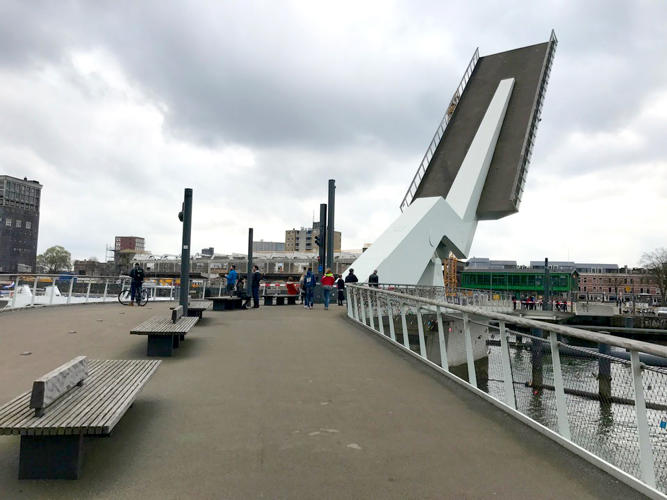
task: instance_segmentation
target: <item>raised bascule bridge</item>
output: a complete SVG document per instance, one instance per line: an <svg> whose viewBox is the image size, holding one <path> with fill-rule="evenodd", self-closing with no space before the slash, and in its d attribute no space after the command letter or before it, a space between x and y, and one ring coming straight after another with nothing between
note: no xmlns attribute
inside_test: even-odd
<svg viewBox="0 0 667 500"><path fill-rule="evenodd" d="M357 275L364 279L376 269L383 282L419 285L443 286L442 260L452 253L458 258L467 258L479 220L495 220L516 213L519 208L557 43L553 32L548 42L481 57L476 49L451 100L400 206L402 213L352 265Z"/></svg>
<svg viewBox="0 0 667 500"><path fill-rule="evenodd" d="M360 276L378 267L382 282L376 287L361 283L348 286L346 306L305 308L290 301L267 301L259 309L239 310L240 297L221 296L222 282L201 286L189 281L186 257L176 305L173 293L156 287L145 307L125 307L109 296L122 292L123 282L72 283L66 297L55 296L56 281L31 276L32 291L49 282L48 298L0 313L0 498L492 498L667 498L667 347L513 315L511 298L501 293L444 289L438 261L449 253L466 256L478 220L500 218L517 211L556 44L554 35L548 42L490 56L473 57L403 203L401 216L354 265ZM183 248L189 248L193 190L186 188L183 213Z"/></svg>

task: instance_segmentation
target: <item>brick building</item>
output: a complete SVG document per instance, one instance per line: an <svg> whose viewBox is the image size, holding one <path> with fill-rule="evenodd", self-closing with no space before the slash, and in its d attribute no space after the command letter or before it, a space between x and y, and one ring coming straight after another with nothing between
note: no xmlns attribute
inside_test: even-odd
<svg viewBox="0 0 667 500"><path fill-rule="evenodd" d="M2 175L0 179L0 273L34 272L36 268L36 262L40 209L40 202L42 185L38 181L18 178Z"/></svg>

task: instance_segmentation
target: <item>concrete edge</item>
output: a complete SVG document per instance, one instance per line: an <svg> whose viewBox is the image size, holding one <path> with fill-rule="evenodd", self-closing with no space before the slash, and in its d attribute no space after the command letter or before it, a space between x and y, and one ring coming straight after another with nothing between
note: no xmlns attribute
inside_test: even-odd
<svg viewBox="0 0 667 500"><path fill-rule="evenodd" d="M387 341L393 346L404 352L480 397L519 420L526 425L561 445L565 448L639 492L650 498L667 500L667 495L641 481L637 478L595 455L573 442L567 440L555 432L491 396L485 392L473 386L466 381L456 376L429 360L423 358L417 353L407 348L402 344L360 322L346 315L347 320L361 326Z"/></svg>

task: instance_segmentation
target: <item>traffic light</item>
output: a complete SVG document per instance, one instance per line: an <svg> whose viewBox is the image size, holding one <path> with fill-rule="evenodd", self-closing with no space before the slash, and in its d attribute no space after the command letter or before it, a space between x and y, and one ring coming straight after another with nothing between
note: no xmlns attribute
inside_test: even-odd
<svg viewBox="0 0 667 500"><path fill-rule="evenodd" d="M320 240L320 236L318 235L316 235L314 239L315 243L318 247L322 246Z"/></svg>

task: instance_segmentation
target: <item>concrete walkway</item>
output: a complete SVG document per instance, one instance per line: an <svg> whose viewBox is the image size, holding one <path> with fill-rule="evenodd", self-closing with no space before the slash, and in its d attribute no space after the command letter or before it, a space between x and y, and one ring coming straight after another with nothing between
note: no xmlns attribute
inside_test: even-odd
<svg viewBox="0 0 667 500"><path fill-rule="evenodd" d="M245 311L208 312L173 358L167 358L109 439L88 439L82 478L77 481L17 481L19 437L0 435L0 490L2 498L408 498L635 498L635 492L468 392L382 342L345 318L342 308L306 310L297 305ZM81 353L93 358L145 358L146 338L128 335L131 327L154 314L167 314L167 305L132 308L115 305L61 307L0 314L0 401L4 402L30 387L33 379Z"/></svg>

